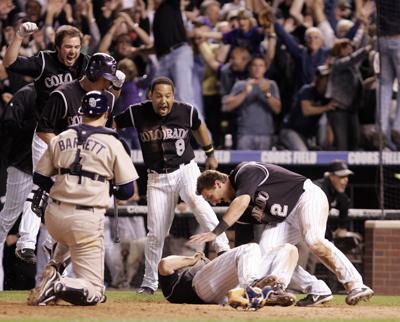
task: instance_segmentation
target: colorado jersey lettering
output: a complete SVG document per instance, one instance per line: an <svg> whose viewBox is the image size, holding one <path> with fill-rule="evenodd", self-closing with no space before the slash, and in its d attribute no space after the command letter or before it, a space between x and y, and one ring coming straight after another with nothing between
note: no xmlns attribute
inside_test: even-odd
<svg viewBox="0 0 400 322"><path fill-rule="evenodd" d="M78 125L82 123L82 117L78 112L78 110L81 105L81 101L86 92L80 85L79 79L62 85L52 92L45 106L41 117L38 122L37 132L41 132L58 134L66 130L70 125ZM109 116L111 117L115 100L115 96L110 92L104 90L104 93L107 97L110 108ZM111 120L107 125L107 126L111 126Z"/></svg>
<svg viewBox="0 0 400 322"><path fill-rule="evenodd" d="M201 123L196 109L191 105L175 101L170 112L167 116L163 117L155 113L151 101L146 101L141 103L129 106L125 111L114 118L118 128L135 127L138 132L144 160L144 162L149 169L154 169L173 168L183 163L187 163L194 158L194 153L190 144L191 130L197 130Z"/></svg>
<svg viewBox="0 0 400 322"><path fill-rule="evenodd" d="M240 221L249 222L270 223L282 222L290 214L304 190L303 189L304 182L306 178L300 175L275 165L256 162L240 163L232 172L228 177L236 192L236 197L242 195L247 194L251 196L250 208L251 218L246 218L246 214Z"/></svg>
<svg viewBox="0 0 400 322"><path fill-rule="evenodd" d="M35 87L37 92L37 100L36 102L37 114L39 117L43 109L51 92L61 85L80 78L83 74L86 68L89 58L90 57L81 53L74 66L70 67L66 66L60 62L55 51L40 51L38 55L29 57L18 56L17 60L12 65L7 68L7 70L21 74L30 76L34 78Z"/></svg>

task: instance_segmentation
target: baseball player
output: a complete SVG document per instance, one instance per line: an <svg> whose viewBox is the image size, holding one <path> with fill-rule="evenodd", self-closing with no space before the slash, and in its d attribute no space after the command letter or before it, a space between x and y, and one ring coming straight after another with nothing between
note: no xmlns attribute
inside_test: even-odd
<svg viewBox="0 0 400 322"><path fill-rule="evenodd" d="M47 102L44 107L36 129L36 135L47 145L54 136L66 130L68 126L81 124L82 116L78 112L83 97L88 91L95 90L103 91L103 94L106 95L110 106L108 126L112 125L112 113L116 96L118 96L126 75L116 69L116 62L114 58L107 54L101 53L97 53L90 57L85 74L80 80L76 80L61 85L51 93ZM31 226L25 240L29 240L30 244L35 245L37 239L30 240L27 238L36 236L38 232L39 225L37 226ZM41 272L48 260L41 266L38 260L37 269L37 277L40 277ZM51 249L51 242L47 239L48 248ZM110 91L105 90L110 88Z"/></svg>
<svg viewBox="0 0 400 322"><path fill-rule="evenodd" d="M238 287L245 289L249 286L261 287L270 286L274 291L273 296L269 297L268 304L287 306L294 304L296 298L293 294L283 291L281 283L287 283L290 279L298 259L298 254L295 246L288 244L283 245L268 256L262 255L258 244L248 243L230 250L210 262L202 253L197 253L193 256L171 256L161 259L159 266L160 285L164 296L169 302L176 303L203 304L224 304L228 291Z"/></svg>
<svg viewBox="0 0 400 322"><path fill-rule="evenodd" d="M24 202L32 187L32 157L31 148L34 129L36 125L35 107L36 93L33 83L26 85L15 93L11 101L6 108L1 123L1 136L12 137L12 142L8 158L7 177L7 186L5 203L0 215L0 290L3 290L3 274L2 259L4 242L10 230L23 210Z"/></svg>
<svg viewBox="0 0 400 322"><path fill-rule="evenodd" d="M34 85L37 93L36 106L36 115L39 117L51 92L60 85L81 77L85 71L89 58L88 56L80 53L82 37L82 33L75 27L66 25L58 28L55 37L56 51L41 51L35 56L30 57L18 56L23 39L38 30L37 24L30 22L25 22L19 28L14 39L6 50L3 62L8 71L30 76L34 78ZM34 252L36 236L38 230L40 226L40 219L31 211L30 200L38 187L34 186L24 207L24 214L21 221L19 234L21 235L17 243L16 255L25 261L33 263L37 260ZM37 135L34 135L32 145L32 160L34 168L47 146ZM12 198L16 197L11 195Z"/></svg>
<svg viewBox="0 0 400 322"><path fill-rule="evenodd" d="M241 218L247 207L251 208L250 217L258 222L268 224L261 237L260 244L263 253L268 253L275 247L286 243L297 244L302 238L312 252L322 261L327 268L334 272L347 291L346 304L354 305L373 296L374 292L364 284L361 276L346 256L325 238L326 224L329 212L329 207L326 195L319 187L303 176L275 165L256 162L243 162L236 167L229 176L220 172L212 170L205 171L198 179L196 191L212 204L216 204L222 201L230 203L229 208L216 228L212 231L190 237L193 242L204 242L213 240L238 220L246 220L246 218Z"/></svg>
<svg viewBox="0 0 400 322"><path fill-rule="evenodd" d="M197 111L193 106L174 100L174 83L167 77L158 77L153 80L150 91L151 100L130 106L122 113L114 117L118 128L131 127L135 126L138 131L144 162L148 169L147 198L148 209L147 222L148 233L145 251L145 273L142 285L138 292L154 293L158 286L157 266L161 258L165 238L168 233L172 223L177 202L179 196L190 207L201 226L211 229L217 225L218 220L210 205L200 196L196 195L196 179L200 174L200 170L194 160L194 153L190 143L191 132L207 154L206 168L217 168L217 161L213 154L214 150L205 124L199 120ZM216 241L217 252L225 251L229 249L228 241L225 234L221 234Z"/></svg>
<svg viewBox="0 0 400 322"><path fill-rule="evenodd" d="M118 138L118 134L114 131L104 127L108 118L109 107L106 95L98 91L90 91L84 96L80 111L83 115L83 124L71 127L51 140L47 150L39 162L34 174L34 182L44 189L48 191L51 199L45 214L45 222L51 236L60 243L69 247L71 254L71 260L75 277L61 277L51 261L44 271L39 286L32 290L28 299L28 305L45 305L53 300L61 299L76 305L94 305L105 300L104 289L104 215L109 203L110 180L114 180L116 187L114 195L119 199L126 200L133 194L133 183L138 177L127 150ZM55 176L55 182L51 181L51 176Z"/></svg>

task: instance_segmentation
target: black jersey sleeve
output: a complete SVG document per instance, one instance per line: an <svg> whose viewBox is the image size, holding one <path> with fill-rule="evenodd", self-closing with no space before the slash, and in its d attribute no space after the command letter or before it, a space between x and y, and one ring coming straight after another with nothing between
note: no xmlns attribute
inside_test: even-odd
<svg viewBox="0 0 400 322"><path fill-rule="evenodd" d="M44 60L44 59L40 52L38 55L29 57L22 56L18 56L15 62L8 67L7 70L13 72L24 75L30 76L34 78L35 78L39 77L42 71Z"/></svg>
<svg viewBox="0 0 400 322"><path fill-rule="evenodd" d="M269 174L267 168L261 165L255 164L246 164L239 169L235 175L233 179L236 187L236 196L247 194L253 197L259 186L265 182L268 178Z"/></svg>
<svg viewBox="0 0 400 322"><path fill-rule="evenodd" d="M117 128L123 128L134 127L134 122L133 115L132 106L129 106L125 111L115 116L114 119L117 126Z"/></svg>
<svg viewBox="0 0 400 322"><path fill-rule="evenodd" d="M51 133L55 133L56 127L58 121L63 118L66 113L66 108L65 103L61 95L57 92L53 92L50 96L45 106L39 119L36 131L39 132Z"/></svg>
<svg viewBox="0 0 400 322"><path fill-rule="evenodd" d="M195 107L191 106L192 109L191 114L191 128L192 130L196 130L200 127L201 121L199 117L199 115L197 109Z"/></svg>
<svg viewBox="0 0 400 322"><path fill-rule="evenodd" d="M169 302L174 303L203 304L204 303L198 296L192 286L192 282L194 276L191 271L192 267L188 267L179 271L167 276L163 276L159 274L159 282L164 296Z"/></svg>

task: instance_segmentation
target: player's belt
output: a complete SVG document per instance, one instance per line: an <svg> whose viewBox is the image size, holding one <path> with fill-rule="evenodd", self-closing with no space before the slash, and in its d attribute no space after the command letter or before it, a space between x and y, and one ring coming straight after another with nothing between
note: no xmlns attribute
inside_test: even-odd
<svg viewBox="0 0 400 322"><path fill-rule="evenodd" d="M75 204L71 204L69 205L76 206L74 207L78 210L88 210L93 211L94 209L94 207L90 206L81 205ZM58 205L60 205L64 203L64 204L68 204L63 202L62 202L56 199L52 198L52 202Z"/></svg>
<svg viewBox="0 0 400 322"><path fill-rule="evenodd" d="M149 169L148 171L149 173L166 174L174 172L183 166L188 164L192 161L187 161L185 162L173 167L169 167L158 169Z"/></svg>
<svg viewBox="0 0 400 322"><path fill-rule="evenodd" d="M71 170L68 168L61 168L57 170L60 175L68 174L77 176L81 176L89 178L95 181L103 182L107 181L105 177L93 172L82 170L78 173L71 173Z"/></svg>

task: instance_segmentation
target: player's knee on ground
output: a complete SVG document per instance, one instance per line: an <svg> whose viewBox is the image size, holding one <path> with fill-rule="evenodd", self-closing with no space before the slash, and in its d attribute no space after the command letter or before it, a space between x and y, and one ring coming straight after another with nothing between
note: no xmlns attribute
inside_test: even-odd
<svg viewBox="0 0 400 322"><path fill-rule="evenodd" d="M104 302L105 297L104 295L104 291L100 292L91 292L86 288L75 288L70 286L64 285L66 284L62 282L58 282L54 285L54 289L56 297L74 305L78 305L85 306L95 305L101 302Z"/></svg>

